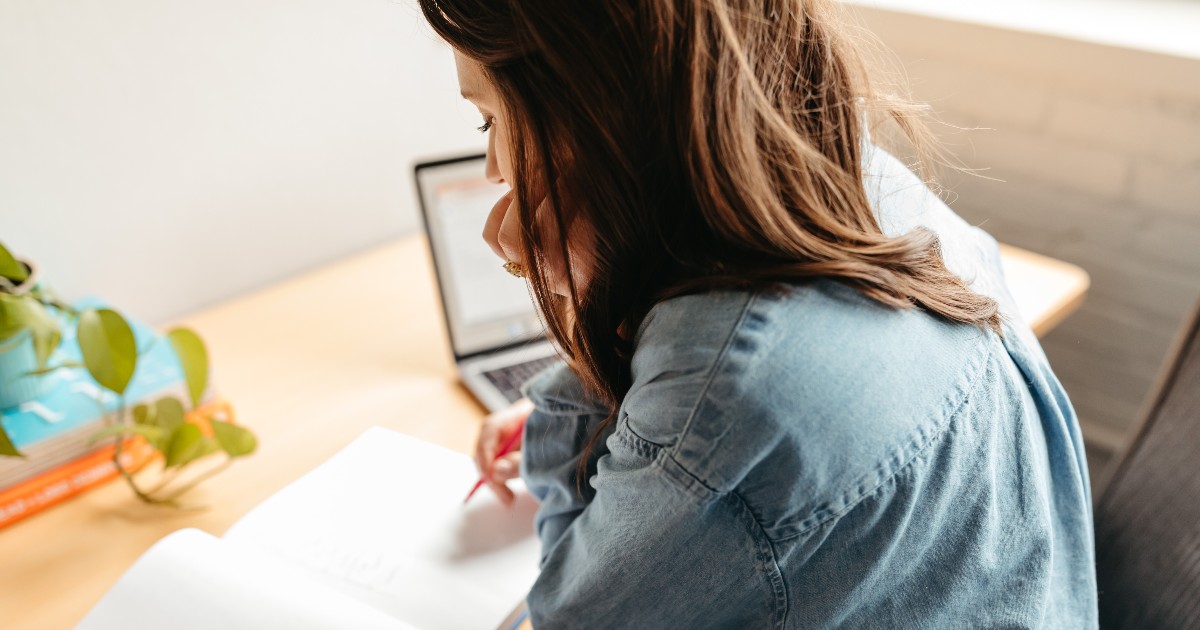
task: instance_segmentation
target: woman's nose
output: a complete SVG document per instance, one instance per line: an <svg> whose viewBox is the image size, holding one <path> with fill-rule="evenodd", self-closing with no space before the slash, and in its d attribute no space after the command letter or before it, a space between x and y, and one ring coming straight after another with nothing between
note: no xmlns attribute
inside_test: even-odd
<svg viewBox="0 0 1200 630"><path fill-rule="evenodd" d="M488 145L487 152L485 174L488 181L494 184L504 184L505 180L499 169L496 157L495 135L494 131L488 133Z"/></svg>
<svg viewBox="0 0 1200 630"><path fill-rule="evenodd" d="M490 183L497 184L502 184L506 182L493 161L489 155L489 159L487 161L486 178Z"/></svg>

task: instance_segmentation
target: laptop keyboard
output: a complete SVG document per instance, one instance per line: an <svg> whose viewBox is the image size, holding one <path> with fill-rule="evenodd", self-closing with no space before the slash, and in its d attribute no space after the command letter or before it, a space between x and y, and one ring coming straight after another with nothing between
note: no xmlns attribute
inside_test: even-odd
<svg viewBox="0 0 1200 630"><path fill-rule="evenodd" d="M520 387L528 380L547 367L561 360L556 354L528 361L482 373L510 402L514 402L522 397Z"/></svg>

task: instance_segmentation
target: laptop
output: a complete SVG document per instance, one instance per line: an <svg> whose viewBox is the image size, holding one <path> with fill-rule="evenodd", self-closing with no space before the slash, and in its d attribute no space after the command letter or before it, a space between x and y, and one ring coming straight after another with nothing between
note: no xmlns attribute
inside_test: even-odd
<svg viewBox="0 0 1200 630"><path fill-rule="evenodd" d="M487 214L509 187L488 182L485 177L485 156L480 154L422 163L415 166L415 176L425 230L432 254L439 293L455 361L463 383L488 410L494 411L504 408L521 397L519 387L538 372L561 360L545 332L525 282L512 276L501 267L503 263L491 250L481 237Z"/></svg>

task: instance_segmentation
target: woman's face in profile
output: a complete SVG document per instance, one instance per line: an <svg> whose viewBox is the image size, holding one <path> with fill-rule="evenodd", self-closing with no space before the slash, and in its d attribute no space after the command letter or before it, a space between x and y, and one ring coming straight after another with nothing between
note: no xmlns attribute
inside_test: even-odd
<svg viewBox="0 0 1200 630"><path fill-rule="evenodd" d="M513 183L508 142L509 132L503 122L506 118L499 94L479 63L455 52L455 62L462 96L476 106L482 117L483 124L478 128L488 136L486 163L486 177L492 183L509 185L510 191L498 200L491 210L483 229L483 239L502 260L520 263L528 270L528 264L519 255L517 212L512 212L513 196L511 189Z"/></svg>
<svg viewBox="0 0 1200 630"><path fill-rule="evenodd" d="M509 162L508 130L501 124L503 109L498 93L479 63L455 52L455 60L461 95L477 107L482 117L481 131L485 132L488 137L486 172L488 180L494 183L511 183L511 166Z"/></svg>
<svg viewBox="0 0 1200 630"><path fill-rule="evenodd" d="M509 143L511 130L506 128L504 105L497 90L479 63L456 52L455 61L462 96L476 106L482 117L483 123L480 128L488 135L486 166L486 178L493 183L513 185L513 173ZM528 263L520 258L518 212L511 212L514 198L510 192L497 201L484 226L483 237L495 253L504 260L519 262L528 269ZM591 233L578 222L571 221L568 230L569 235L568 254L571 258L571 269L577 288L586 287L590 274L591 258L582 244L591 242ZM560 257L556 259L553 247L546 257L552 291L566 297L569 292L565 270ZM530 220L535 220L538 209L528 213Z"/></svg>

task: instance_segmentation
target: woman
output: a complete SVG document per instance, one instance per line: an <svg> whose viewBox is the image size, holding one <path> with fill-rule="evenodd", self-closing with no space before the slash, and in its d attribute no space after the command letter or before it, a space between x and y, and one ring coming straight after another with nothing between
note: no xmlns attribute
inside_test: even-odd
<svg viewBox="0 0 1200 630"><path fill-rule="evenodd" d="M915 135L915 110L874 93L831 0L421 0L423 11L436 32L455 49L462 92L480 109L489 141L488 177L511 186L485 225L485 237L510 270L526 278L548 329L570 366L547 371L525 386L531 402L490 418L480 436L476 462L494 490L506 499L517 467L541 505L535 523L543 544L542 571L527 600L537 628L1092 627L1096 622L1088 479L1075 414L1032 334L1014 311L1000 273L994 240L962 222L905 166L872 144L866 127L883 112ZM520 454L491 463L493 453L527 416Z"/></svg>

